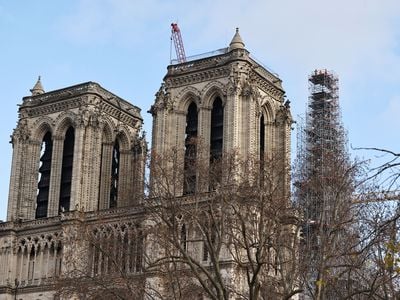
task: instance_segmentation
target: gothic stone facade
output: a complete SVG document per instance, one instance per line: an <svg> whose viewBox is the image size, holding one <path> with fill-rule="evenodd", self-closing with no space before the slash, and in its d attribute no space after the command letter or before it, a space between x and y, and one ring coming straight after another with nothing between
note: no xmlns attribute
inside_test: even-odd
<svg viewBox="0 0 400 300"><path fill-rule="evenodd" d="M111 234L117 240L136 249L128 261L128 271L133 274L140 273L142 262L139 251L151 251L145 239L138 234L137 229L147 220L143 208L144 156L146 152L146 143L140 133L142 122L140 109L106 90L93 81L54 91L45 93L39 80L32 90L32 96L24 97L20 107L18 124L12 135L13 155L8 205L7 222L0 224L0 299L53 299L55 293L54 278L68 271L68 261L82 245L78 242L80 224L96 227L99 235ZM196 152L196 158L209 162L226 152L235 151L244 157L254 155L280 153L285 159L285 165L289 163L291 118L288 104L284 102L284 92L279 78L257 62L250 56L237 32L228 48L222 50L217 54L179 64L171 64L150 111L153 116L152 152L159 154L175 149L183 152L182 161L191 147L188 141L193 137L208 151ZM208 186L199 186L195 179L190 177L177 191L176 197L201 189L208 190ZM106 271L99 255L89 264L84 264L94 275ZM281 178L283 190L288 191L288 173Z"/></svg>

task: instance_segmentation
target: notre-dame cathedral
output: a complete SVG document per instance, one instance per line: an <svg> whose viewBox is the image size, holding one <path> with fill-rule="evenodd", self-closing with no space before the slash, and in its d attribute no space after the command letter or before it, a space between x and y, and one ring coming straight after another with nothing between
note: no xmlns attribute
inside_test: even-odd
<svg viewBox="0 0 400 300"><path fill-rule="evenodd" d="M134 250L120 256L125 274L140 275L145 289L155 282L153 273L143 274L146 264L142 251L157 252L137 230L146 222L146 211L142 209L152 192L144 189L146 177L158 175L146 172L145 157L150 153L164 154L173 149L184 156L190 147L187 142L191 138L201 138L202 147L209 150L201 153L207 162L233 150L243 157L261 153L280 152L285 158L285 163L289 165L291 115L280 78L255 60L250 54L237 31L228 47L199 58L169 65L162 84L149 111L153 117L151 148L149 152L142 130L141 109L105 89L95 82L88 82L52 91L45 92L40 79L31 90L31 95L24 97L19 108L18 124L12 134L13 151L8 204L7 221L0 224L0 299L58 299L56 280L70 271L71 266L68 262L85 244L79 242L79 226L83 224L98 228L97 233L108 232L115 237L113 249L129 248ZM85 266L86 273L106 277L110 270L104 254L83 249L88 256L81 260L91 260ZM198 189L210 192L210 187L196 186L196 175L186 174L187 182L174 190L178 199ZM289 183L289 175L281 173L279 182ZM207 253L199 253L205 260ZM137 299L148 299L142 294ZM199 252L206 251L200 247ZM157 290L157 285L151 288Z"/></svg>

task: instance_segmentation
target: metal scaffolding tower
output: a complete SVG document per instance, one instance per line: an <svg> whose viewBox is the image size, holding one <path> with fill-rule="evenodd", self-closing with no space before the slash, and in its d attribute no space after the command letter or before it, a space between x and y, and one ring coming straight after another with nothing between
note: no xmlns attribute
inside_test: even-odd
<svg viewBox="0 0 400 300"><path fill-rule="evenodd" d="M341 219L345 219L351 202L352 188L351 178L345 178L350 165L347 150L347 136L342 124L338 93L338 77L332 72L323 69L314 71L308 78L309 86L309 96L305 120L298 122L297 149L297 157L294 178L294 193L297 205L302 209L304 221L303 226L303 249L308 254L309 280L314 282L321 279L319 269L324 260L324 248L328 244L341 243L345 234L332 234L336 225Z"/></svg>
<svg viewBox="0 0 400 300"><path fill-rule="evenodd" d="M344 160L348 160L347 149L346 150L347 137L341 121L338 92L338 77L332 72L324 70L316 70L308 77L310 94L309 98L305 122L299 122L297 158L297 171L295 175L296 199L299 205L304 208L304 216L307 223L312 224L326 223L329 222L325 213L329 209L330 205L328 198L325 194L332 192L332 186L338 178L334 178L338 175L335 162L339 159Z"/></svg>

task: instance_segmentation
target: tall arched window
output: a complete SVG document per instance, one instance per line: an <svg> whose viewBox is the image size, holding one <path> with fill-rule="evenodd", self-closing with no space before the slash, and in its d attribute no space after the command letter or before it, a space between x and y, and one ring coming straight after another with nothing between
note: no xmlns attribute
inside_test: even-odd
<svg viewBox="0 0 400 300"><path fill-rule="evenodd" d="M110 201L109 204L110 208L117 207L118 195L119 174L120 166L120 149L118 140L116 140L113 147L112 156L111 177Z"/></svg>
<svg viewBox="0 0 400 300"><path fill-rule="evenodd" d="M42 142L38 181L38 190L36 204L35 218L40 218L47 217L48 205L49 192L50 178L51 167L52 151L52 137L50 132L47 132L43 138Z"/></svg>
<svg viewBox="0 0 400 300"><path fill-rule="evenodd" d="M59 206L59 211L70 211L71 186L72 182L72 177L73 161L74 147L75 133L73 127L69 127L65 135L63 146L63 155L61 177L60 193Z"/></svg>
<svg viewBox="0 0 400 300"><path fill-rule="evenodd" d="M222 157L223 141L223 119L224 115L222 103L221 99L218 96L214 101L211 114L211 125L210 148L210 158L211 162L219 159Z"/></svg>
<svg viewBox="0 0 400 300"><path fill-rule="evenodd" d="M209 189L210 191L215 189L216 185L220 182L222 174L220 160L222 156L223 144L223 121L224 113L221 99L218 97L214 100L211 115L211 120L210 143L210 172Z"/></svg>
<svg viewBox="0 0 400 300"><path fill-rule="evenodd" d="M195 167L197 150L196 140L198 132L198 121L197 106L193 101L189 106L186 118L185 141L184 181L184 187L183 194L189 194L194 193L196 188L196 171Z"/></svg>
<svg viewBox="0 0 400 300"><path fill-rule="evenodd" d="M259 134L259 149L260 171L260 184L263 185L264 181L264 177L265 153L265 122L264 115L261 115L260 119L260 123L259 125L260 129Z"/></svg>
<svg viewBox="0 0 400 300"><path fill-rule="evenodd" d="M265 126L264 115L261 115L260 122L259 126L260 126L259 144L260 148L259 150L260 152L260 157L261 161L264 157L265 149Z"/></svg>

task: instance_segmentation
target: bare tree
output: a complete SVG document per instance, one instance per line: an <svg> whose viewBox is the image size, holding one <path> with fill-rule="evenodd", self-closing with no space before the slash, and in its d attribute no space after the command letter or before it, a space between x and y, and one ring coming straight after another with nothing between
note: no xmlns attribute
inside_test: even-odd
<svg viewBox="0 0 400 300"><path fill-rule="evenodd" d="M236 153L227 153L220 159L214 159L211 164L194 160L189 164L181 160L179 151L172 151L167 155L152 157L152 177L150 197L144 201L140 210L136 212L133 208L121 209L114 214L124 216L117 220L101 213L87 213L72 217L67 227L70 233L65 235L74 240L74 248L65 251L66 267L57 282L61 297L95 298L100 299L110 297L118 299L186 299L206 296L212 299L287 299L300 292L297 262L298 257L299 225L297 215L290 205L287 182L282 180L289 172L283 157L242 158ZM196 179L195 189L182 195L186 186L194 185L185 181Z"/></svg>
<svg viewBox="0 0 400 300"><path fill-rule="evenodd" d="M371 179L377 179L376 175L382 175L387 166L383 165L379 168L374 168L372 173L364 164L352 163L340 156L331 157L325 156L325 162L324 173L308 177L306 181L296 183L300 193L305 191L308 197L312 197L312 201L300 203L300 207L305 211L302 249L300 257L300 267L304 275L303 280L307 299L393 299L399 296L399 251L398 226L397 222L399 210L396 202L389 199L387 190L383 192L375 180L371 183ZM394 187L395 174L390 174L390 179L386 178L386 183L390 181L390 186ZM393 159L390 163L395 166Z"/></svg>
<svg viewBox="0 0 400 300"><path fill-rule="evenodd" d="M74 239L73 249L67 247L64 253L66 267L57 282L60 296L66 298L74 296L83 299L201 299L205 296L212 299L291 299L301 294L308 299L392 299L399 296L400 244L398 233L398 208L391 202L369 201L376 186L360 187L358 178L364 178L358 164L341 163L339 158L330 164L332 175L328 178L311 178L307 183L309 188L313 187L316 194L323 193L329 207L319 215L318 225L305 222L303 207L291 205L287 184L283 179L289 172L283 157L242 157L235 153L226 153L219 159L208 162L198 159L184 162L180 151L172 151L166 155L153 155L151 164L152 180L148 187L151 194L139 207L120 209L114 213L118 218L109 217L109 212L87 213L72 217L65 224L65 238ZM201 157L199 146L197 155Z"/></svg>
<svg viewBox="0 0 400 300"><path fill-rule="evenodd" d="M152 197L148 203L148 214L153 221L154 226L153 241L160 252L148 266L156 271L163 267L184 272L186 277L197 289L198 295L205 295L211 299L278 299L289 299L294 295L299 293L298 258L299 224L296 212L290 206L288 187L282 178L289 172L282 157L264 157L260 160L253 157L242 158L236 153L225 153L222 158L209 164L196 161L192 167L195 171L196 188L180 198L175 195L184 192L185 180L194 178L184 174L189 171L187 164L178 159L183 156L177 151L173 151L167 156L152 156ZM162 162L169 161L169 165Z"/></svg>
<svg viewBox="0 0 400 300"><path fill-rule="evenodd" d="M64 227L64 245L63 268L61 276L56 279L55 283L58 296L62 299L68 299L72 298L83 299L143 299L145 292L145 283L143 269L143 247L144 233L140 225L142 219L130 220L126 218L110 220L101 215L97 216L92 213L73 212L65 214L68 220Z"/></svg>

